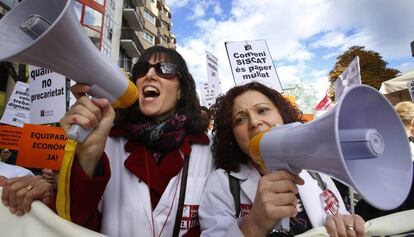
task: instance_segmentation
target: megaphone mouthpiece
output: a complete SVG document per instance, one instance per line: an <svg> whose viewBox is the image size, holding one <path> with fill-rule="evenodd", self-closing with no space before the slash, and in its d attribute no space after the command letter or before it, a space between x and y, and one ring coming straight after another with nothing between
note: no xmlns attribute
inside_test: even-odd
<svg viewBox="0 0 414 237"><path fill-rule="evenodd" d="M340 129L338 133L339 133L339 139L341 144L343 155L346 160L376 158L384 152L384 142L381 136L376 129Z"/></svg>
<svg viewBox="0 0 414 237"><path fill-rule="evenodd" d="M49 28L51 24L45 19L42 16L34 14L26 18L26 19L20 27L20 29L28 35L33 39L37 38L41 35Z"/></svg>

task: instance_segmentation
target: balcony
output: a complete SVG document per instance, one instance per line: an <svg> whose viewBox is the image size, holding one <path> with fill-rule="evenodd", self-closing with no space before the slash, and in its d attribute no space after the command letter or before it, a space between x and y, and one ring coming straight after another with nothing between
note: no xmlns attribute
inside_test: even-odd
<svg viewBox="0 0 414 237"><path fill-rule="evenodd" d="M125 1L124 4L123 12L123 16L128 23L128 25L136 31L141 31L143 28L143 22L145 22L144 18L140 12L140 11L136 10L139 8L134 7L130 1Z"/></svg>
<svg viewBox="0 0 414 237"><path fill-rule="evenodd" d="M130 0L131 3L136 7L141 7L146 5L146 0Z"/></svg>
<svg viewBox="0 0 414 237"><path fill-rule="evenodd" d="M161 11L162 9L164 4L163 4L161 0L157 0L157 9Z"/></svg>
<svg viewBox="0 0 414 237"><path fill-rule="evenodd" d="M141 53L144 49L140 41L136 32L131 28L122 28L121 35L120 45L126 52L130 57L135 58L140 56L140 51Z"/></svg>
<svg viewBox="0 0 414 237"><path fill-rule="evenodd" d="M171 16L169 12L164 10L162 11L161 12L160 10L159 15L162 21L163 20L165 22L169 23L171 22L171 18L170 18Z"/></svg>

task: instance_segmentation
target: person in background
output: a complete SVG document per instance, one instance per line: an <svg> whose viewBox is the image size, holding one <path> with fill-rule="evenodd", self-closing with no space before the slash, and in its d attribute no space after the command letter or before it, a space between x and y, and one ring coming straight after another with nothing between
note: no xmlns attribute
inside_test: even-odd
<svg viewBox="0 0 414 237"><path fill-rule="evenodd" d="M41 175L44 179L52 185L53 190L55 190L57 187L58 176L58 172L51 169L45 168L41 170L42 174Z"/></svg>
<svg viewBox="0 0 414 237"><path fill-rule="evenodd" d="M2 162L9 164L14 165L16 164L16 160L17 156L16 152L13 151L9 149L5 148L2 148L0 152L0 158Z"/></svg>
<svg viewBox="0 0 414 237"><path fill-rule="evenodd" d="M208 126L206 132L207 132L211 131L213 123L213 120L212 115L210 109L205 106L201 106L201 115L205 117L206 118L208 119L205 121L208 121Z"/></svg>
<svg viewBox="0 0 414 237"><path fill-rule="evenodd" d="M360 200L355 207L355 213L361 215L365 220L369 220L386 215L392 214L397 212L414 209L414 175L413 177L412 185L407 198L406 198L405 202L395 209L387 211L381 210L374 207L369 204L364 200ZM406 131L410 146L411 150L411 156L414 166L414 141L413 137L414 123L414 103L410 101L404 101L396 104L394 108L400 117Z"/></svg>
<svg viewBox="0 0 414 237"><path fill-rule="evenodd" d="M207 177L212 171L212 160L208 137L205 133L207 124L201 114L199 101L196 93L195 82L187 67L186 62L176 50L155 46L144 51L132 69L132 79L139 89L139 100L128 108L115 111L106 99L91 99L83 95L89 91L90 87L86 85L76 85L71 89L78 100L61 120L61 126L67 131L74 123L93 130L86 140L76 146L76 156L72 167L70 185L71 221L110 236L196 236L200 234L198 218L198 207ZM16 202L15 208L25 208L24 204Z"/></svg>
<svg viewBox="0 0 414 237"><path fill-rule="evenodd" d="M406 131L408 137L411 150L412 159L414 162L414 103L410 101L404 101L398 103L394 106L395 110L399 115Z"/></svg>
<svg viewBox="0 0 414 237"><path fill-rule="evenodd" d="M257 82L254 82L232 88L224 95L217 98L216 104L211 107L215 120L213 131L213 138L212 151L215 165L217 169L209 176L200 206L200 222L202 230L202 236L253 236L257 237L264 236L294 235L302 233L314 227L325 226L330 236L364 236L364 220L357 215L350 215L346 210L342 199L331 178L325 175L307 171L303 171L298 175L282 170L270 172L252 159L249 150L249 141L258 133L266 131L274 126L296 122L301 122L301 112L290 104L280 93ZM272 232L273 227L283 218L290 218L290 233Z"/></svg>

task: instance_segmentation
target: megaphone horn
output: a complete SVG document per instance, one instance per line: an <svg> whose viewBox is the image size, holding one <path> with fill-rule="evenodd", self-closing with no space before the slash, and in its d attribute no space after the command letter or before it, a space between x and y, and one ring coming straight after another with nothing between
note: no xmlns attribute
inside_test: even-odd
<svg viewBox="0 0 414 237"><path fill-rule="evenodd" d="M349 88L341 97L335 107L319 118L306 124L296 124L277 126L266 132L255 136L250 143L252 159L263 158L267 168L271 170L288 169L293 172L297 172L303 169L311 170L327 174L353 187L369 203L378 208L386 210L394 209L403 203L410 191L412 180L412 164L407 135L400 119L389 102L376 90L368 86L362 85Z"/></svg>
<svg viewBox="0 0 414 237"><path fill-rule="evenodd" d="M65 76L79 83L87 84L91 86L90 94L94 97L108 99L114 107L124 108L133 104L138 97L138 91L134 83L127 79L122 70L111 62L104 54L100 52L86 35L81 27L70 0L31 0L21 2L3 17L0 21L0 60L33 65L49 69ZM76 139L80 141L87 136L81 135ZM76 131L74 136L79 136Z"/></svg>

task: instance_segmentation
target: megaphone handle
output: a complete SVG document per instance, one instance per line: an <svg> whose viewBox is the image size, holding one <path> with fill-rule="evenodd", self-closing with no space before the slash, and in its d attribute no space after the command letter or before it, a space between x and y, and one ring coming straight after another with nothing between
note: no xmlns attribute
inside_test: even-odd
<svg viewBox="0 0 414 237"><path fill-rule="evenodd" d="M284 218L282 218L274 227L272 231L272 233L274 232L278 232L289 233L290 231L290 218L288 217Z"/></svg>
<svg viewBox="0 0 414 237"><path fill-rule="evenodd" d="M88 129L84 128L77 124L73 124L75 125L72 125L67 134L67 136L71 139L75 140L80 143L81 143L86 140L86 139L92 131L92 129Z"/></svg>

